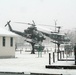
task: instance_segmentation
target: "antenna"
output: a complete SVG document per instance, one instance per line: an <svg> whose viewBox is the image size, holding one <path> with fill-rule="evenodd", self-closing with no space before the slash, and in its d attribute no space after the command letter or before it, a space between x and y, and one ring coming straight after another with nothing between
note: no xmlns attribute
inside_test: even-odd
<svg viewBox="0 0 76 75"><path fill-rule="evenodd" d="M57 20L53 20L55 21L55 31L56 33L56 28L58 28L58 32L57 33L61 32L60 31L61 26L57 26Z"/></svg>
<svg viewBox="0 0 76 75"><path fill-rule="evenodd" d="M54 20L55 24L55 33L56 31L57 20ZM55 45L55 53L56 51L56 43ZM55 42L56 42L56 41L55 40Z"/></svg>

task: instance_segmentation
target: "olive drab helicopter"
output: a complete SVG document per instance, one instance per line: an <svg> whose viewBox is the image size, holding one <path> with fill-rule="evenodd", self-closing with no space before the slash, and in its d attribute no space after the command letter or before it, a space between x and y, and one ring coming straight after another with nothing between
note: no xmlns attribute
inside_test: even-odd
<svg viewBox="0 0 76 75"><path fill-rule="evenodd" d="M58 55L57 56L59 61L59 55L60 49L60 45L66 43L66 42L70 42L69 36L68 38L66 34L60 34L60 28L62 27L58 26L55 28L59 28L58 29L57 33L55 30L55 32L51 32L49 33L41 31L43 34L53 40L50 42L55 43L55 48L57 44L57 49L58 47L57 51Z"/></svg>
<svg viewBox="0 0 76 75"><path fill-rule="evenodd" d="M56 32L52 32L48 33L41 31L42 33L48 37L52 38L51 39L56 41L62 44L65 42L69 42L70 41L69 37L66 36L68 35L60 33L60 26L56 27L58 28L58 31Z"/></svg>
<svg viewBox="0 0 76 75"><path fill-rule="evenodd" d="M31 39L31 41L25 40L27 42L31 44L32 48L31 54L35 54L35 49L34 51L35 47L35 44L40 44L44 41L42 40L45 40L45 38L43 34L39 31L38 32L37 27L34 26L36 26L34 20L33 22L32 20L33 24L29 23L23 23L25 24L32 25L25 30L24 31L24 32L17 31L12 29L11 25L10 24L11 20L10 22L9 20L5 26L9 25L8 26L10 31L15 33L21 36L26 38L27 39ZM20 22L14 22L17 23L22 23Z"/></svg>
<svg viewBox="0 0 76 75"><path fill-rule="evenodd" d="M29 39L33 39L37 41L39 41L43 42L41 41L45 40L44 35L38 30L34 21L32 19L33 24L29 23L16 22L14 23L18 23L32 25L25 30L24 31L25 34L27 34L27 36ZM39 42L37 42L37 43L38 43Z"/></svg>
<svg viewBox="0 0 76 75"><path fill-rule="evenodd" d="M57 31L48 33L41 31L43 34L53 40L50 42L57 44L58 48L58 53L60 50L59 47L60 49L60 44L64 44L65 43L70 42L70 41L69 37L65 34L61 34L60 31L61 26L60 28L60 26L56 26L56 27L58 30Z"/></svg>

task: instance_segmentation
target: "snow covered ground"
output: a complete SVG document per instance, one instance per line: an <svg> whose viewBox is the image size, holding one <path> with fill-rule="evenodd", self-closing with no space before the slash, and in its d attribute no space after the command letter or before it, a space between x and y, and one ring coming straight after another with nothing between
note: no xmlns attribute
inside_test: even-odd
<svg viewBox="0 0 76 75"><path fill-rule="evenodd" d="M63 69L46 69L45 66L46 65L50 64L49 63L49 54L48 53L44 54L46 53L42 53L42 57L38 57L38 53L36 51L36 54L30 54L30 52L22 52L20 55L20 52L16 52L15 55L16 53L15 58L0 59L0 72L24 72L25 74L30 73L39 73L52 74L56 74L71 75L76 75L76 70L74 69L65 69L67 70ZM54 63L51 64L60 64L69 65L67 64L71 65L74 65L74 61L57 61ZM74 56L70 57L74 59Z"/></svg>

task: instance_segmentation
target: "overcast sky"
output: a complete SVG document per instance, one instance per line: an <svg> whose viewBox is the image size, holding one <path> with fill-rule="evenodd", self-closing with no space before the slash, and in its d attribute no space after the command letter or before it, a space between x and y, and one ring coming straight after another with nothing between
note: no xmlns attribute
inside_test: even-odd
<svg viewBox="0 0 76 75"><path fill-rule="evenodd" d="M32 24L32 20L34 20L36 24L41 24L54 25L54 20L57 20L57 25L59 25L66 29L76 28L76 0L0 0L0 27L4 27L4 25L5 25L7 21L11 20L12 21L11 23L13 27L13 28L18 29L20 28L18 24L14 23L15 22L23 22L27 23L25 22L31 22ZM51 27L52 26L48 27L51 28ZM23 26L22 23L21 25Z"/></svg>

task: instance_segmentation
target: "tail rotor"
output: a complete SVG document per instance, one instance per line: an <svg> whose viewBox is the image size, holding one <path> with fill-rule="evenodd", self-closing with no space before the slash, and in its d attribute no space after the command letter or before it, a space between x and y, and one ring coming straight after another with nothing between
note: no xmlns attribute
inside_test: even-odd
<svg viewBox="0 0 76 75"><path fill-rule="evenodd" d="M10 25L11 20L9 20L5 26L6 27L8 25Z"/></svg>

